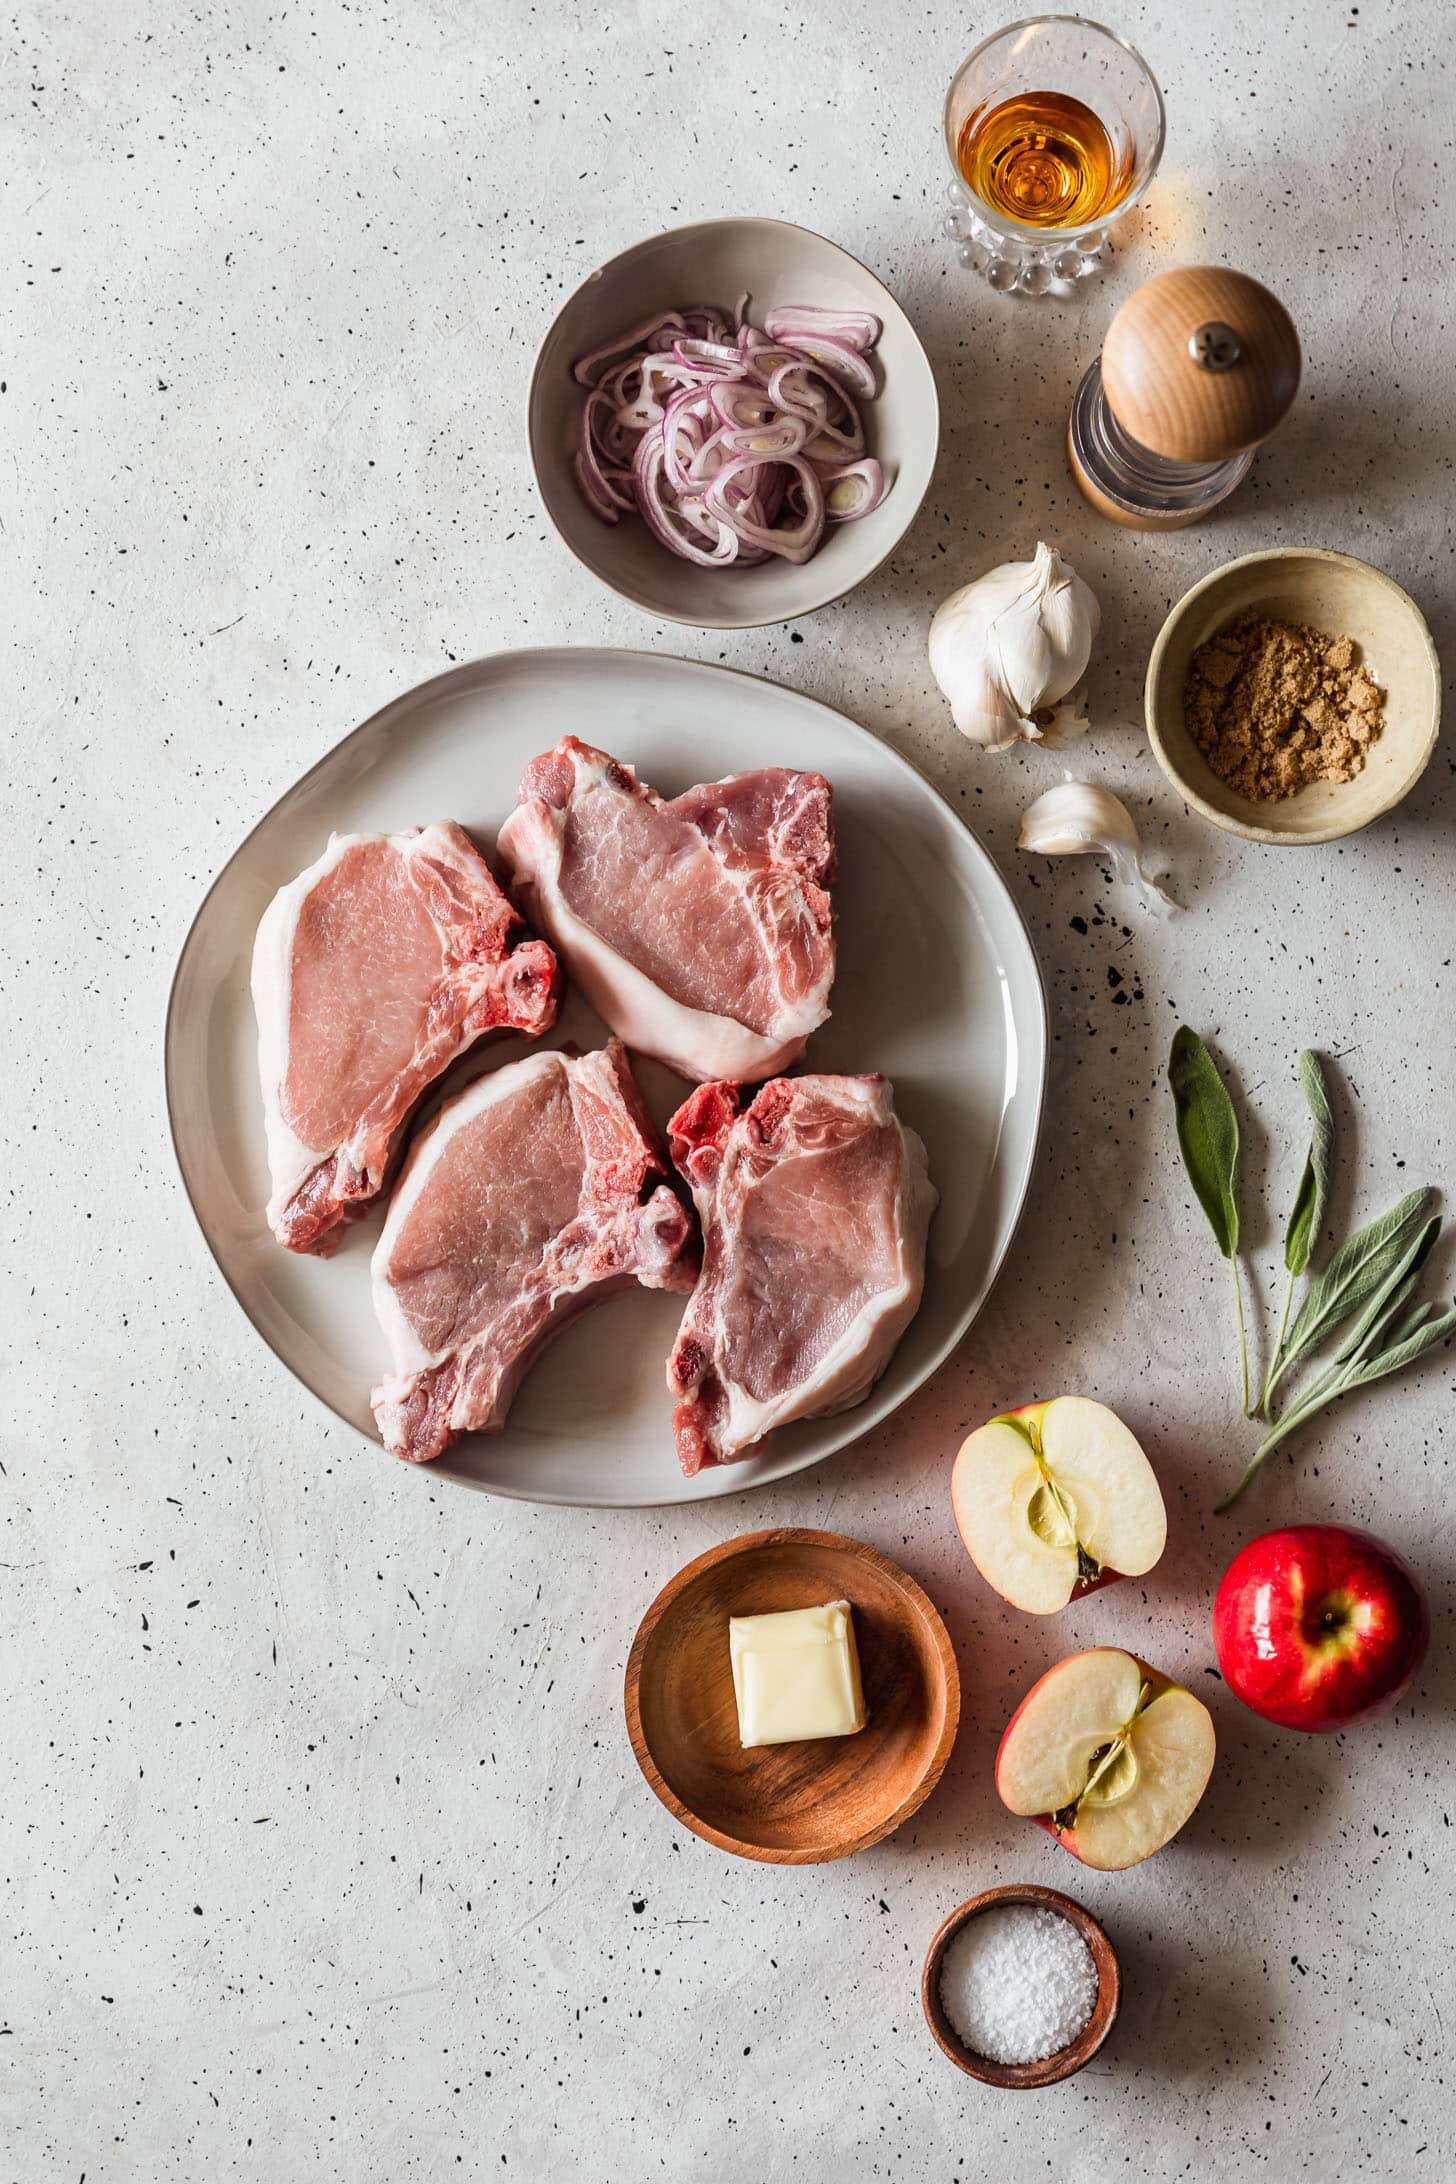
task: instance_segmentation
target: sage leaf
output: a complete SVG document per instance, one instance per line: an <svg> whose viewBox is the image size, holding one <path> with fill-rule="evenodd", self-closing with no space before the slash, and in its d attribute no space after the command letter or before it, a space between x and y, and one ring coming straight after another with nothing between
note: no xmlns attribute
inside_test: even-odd
<svg viewBox="0 0 1456 2184"><path fill-rule="evenodd" d="M1403 1341L1420 1326L1425 1324L1438 1314L1440 1308L1432 1301L1424 1301L1411 1312L1400 1328L1399 1339Z"/></svg>
<svg viewBox="0 0 1456 2184"><path fill-rule="evenodd" d="M1312 1137L1286 1237L1285 1264L1290 1276L1297 1277L1306 1271L1312 1251L1319 1241L1328 1193L1334 1133L1333 1118L1318 1054L1306 1049L1299 1056L1298 1073L1312 1120Z"/></svg>
<svg viewBox="0 0 1456 2184"><path fill-rule="evenodd" d="M1238 1183L1239 1137L1237 1118L1224 1082L1201 1040L1184 1024L1174 1035L1169 1065L1169 1079L1174 1099L1177 1134L1188 1177L1212 1229L1222 1257L1232 1258L1239 1243Z"/></svg>
<svg viewBox="0 0 1456 2184"><path fill-rule="evenodd" d="M1429 1205L1431 1193L1428 1187L1407 1194L1395 1206L1343 1243L1306 1293L1287 1345L1285 1364L1318 1347L1380 1291L1392 1269L1401 1263Z"/></svg>
<svg viewBox="0 0 1456 2184"><path fill-rule="evenodd" d="M1382 1347L1406 1310L1419 1280L1419 1267L1406 1275L1388 1295L1388 1301L1359 1347L1370 1355ZM1412 1318L1429 1318L1437 1308L1427 1302L1418 1307ZM1339 1354L1342 1362L1349 1353L1343 1344Z"/></svg>
<svg viewBox="0 0 1456 2184"><path fill-rule="evenodd" d="M1296 1283L1306 1270L1322 1229L1330 1175L1333 1141L1333 1119L1319 1057L1311 1050L1303 1050L1298 1058L1298 1073L1313 1123L1311 1141L1290 1219L1285 1246L1287 1277L1276 1337L1255 1415L1270 1418L1272 1398L1287 1366L1286 1336Z"/></svg>
<svg viewBox="0 0 1456 2184"><path fill-rule="evenodd" d="M1187 1173L1230 1270L1235 1305L1242 1407L1249 1416L1249 1363L1237 1253L1239 1238L1238 1202L1239 1138L1237 1118L1223 1080L1202 1042L1185 1024L1175 1032L1169 1063L1169 1079L1174 1098L1177 1133Z"/></svg>
<svg viewBox="0 0 1456 2184"><path fill-rule="evenodd" d="M1333 1361L1339 1364L1377 1351L1409 1299L1443 1225L1440 1215L1430 1216L1340 1342Z"/></svg>
<svg viewBox="0 0 1456 2184"><path fill-rule="evenodd" d="M1427 1317L1428 1307L1420 1307L1388 1346L1363 1362L1357 1360L1346 1374L1340 1391L1369 1383L1402 1369L1456 1332L1456 1310L1448 1311L1433 1318Z"/></svg>

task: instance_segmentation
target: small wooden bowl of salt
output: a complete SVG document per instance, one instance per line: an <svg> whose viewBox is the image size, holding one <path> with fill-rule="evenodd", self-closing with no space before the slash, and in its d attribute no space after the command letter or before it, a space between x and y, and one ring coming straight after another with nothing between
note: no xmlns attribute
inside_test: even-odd
<svg viewBox="0 0 1456 2184"><path fill-rule="evenodd" d="M938 1929L927 1954L921 1980L922 2009L939 2047L961 2070L989 2084L1014 2089L1044 2087L1072 2076L1098 2052L1112 2028L1121 1998L1118 1959L1104 1930L1084 1908L1058 1891L1034 1885L1008 1885L988 1890L959 1905Z"/></svg>

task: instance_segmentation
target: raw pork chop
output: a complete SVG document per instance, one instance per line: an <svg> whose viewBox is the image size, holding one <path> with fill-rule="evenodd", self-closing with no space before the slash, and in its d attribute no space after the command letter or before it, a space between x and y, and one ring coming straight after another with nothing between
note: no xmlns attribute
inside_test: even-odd
<svg viewBox="0 0 1456 2184"><path fill-rule="evenodd" d="M703 1267L667 1369L679 1457L685 1474L747 1454L770 1429L796 1419L839 1413L864 1400L921 1302L927 1228L937 1200L921 1139L898 1122L888 1079L877 1075L780 1078L762 1087L745 1109L742 1088L732 1084L704 1085L679 1109L668 1125L672 1156L692 1188L704 1231Z"/></svg>
<svg viewBox="0 0 1456 2184"><path fill-rule="evenodd" d="M551 1027L557 1009L558 979L554 955L544 942L524 939L524 926L462 828L448 821L402 835L333 836L323 856L275 896L256 931L252 973L271 1185L266 1218L280 1241L292 1250L328 1255L381 1190L404 1122L423 1091L480 1035L498 1026L536 1035Z"/></svg>
<svg viewBox="0 0 1456 2184"><path fill-rule="evenodd" d="M552 940L567 971L609 1027L640 1052L655 1056L689 1078L757 1081L795 1060L826 1015L835 962L827 884L835 866L830 784L819 774L767 768L696 787L668 802L638 781L632 769L570 736L529 765L497 845L503 876L532 921Z"/></svg>
<svg viewBox="0 0 1456 2184"><path fill-rule="evenodd" d="M536 1054L482 1077L449 1101L411 1147L372 1261L376 1313L391 1345L395 1370L371 1396L385 1445L406 1460L427 1462L465 1431L499 1431L523 1373L549 1338L587 1306L631 1283L678 1292L691 1290L698 1261L692 1216L664 1180L667 1164L618 1040L577 1060L554 1051Z"/></svg>

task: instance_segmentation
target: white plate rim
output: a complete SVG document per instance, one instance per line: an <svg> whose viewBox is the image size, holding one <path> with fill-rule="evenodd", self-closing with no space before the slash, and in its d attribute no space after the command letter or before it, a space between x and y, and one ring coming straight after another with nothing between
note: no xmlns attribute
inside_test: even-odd
<svg viewBox="0 0 1456 2184"><path fill-rule="evenodd" d="M862 1403L838 1415L850 1424L832 1448L801 1454L769 1474L741 1461L712 1468L710 1485L697 1484L694 1494L605 1499L468 1479L432 1464L404 1467L488 1495L544 1506L614 1509L682 1508L754 1491L829 1461L882 1424L936 1376L970 1331L992 1292L1021 1224L1038 1155L1045 1109L1049 1037L1048 1008L1042 970L1025 918L989 852L930 780L906 755L827 702L752 671L642 647L533 646L503 648L459 664L393 696L340 738L274 799L219 867L191 918L174 962L164 1019L164 1084L169 1138L184 1193L214 1265L254 1333L293 1381L329 1416L379 1455L380 1444L307 1382L269 1340L224 1263L197 1201L179 1140L175 1073L179 992L188 958L213 896L235 863L291 799L350 745L379 727L386 716L400 709L421 709L489 682L491 673L530 662L544 667L556 659L609 661L622 658L671 665L769 687L830 717L837 728L872 748L936 800L1003 901L1024 946L1034 1017L1035 1106L1018 1174L1011 1177L1002 1229L979 1283L914 1381L886 1400L883 1380Z"/></svg>

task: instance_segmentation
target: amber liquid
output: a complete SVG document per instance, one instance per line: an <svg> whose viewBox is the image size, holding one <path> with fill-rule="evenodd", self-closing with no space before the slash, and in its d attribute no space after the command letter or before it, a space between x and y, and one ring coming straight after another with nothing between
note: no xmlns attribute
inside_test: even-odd
<svg viewBox="0 0 1456 2184"><path fill-rule="evenodd" d="M957 143L957 161L967 186L989 209L1029 226L1057 230L1087 225L1107 216L1126 195L1131 176L1130 156L1119 156L1104 124L1088 106L1068 94L1029 92L974 111L963 124Z"/></svg>

